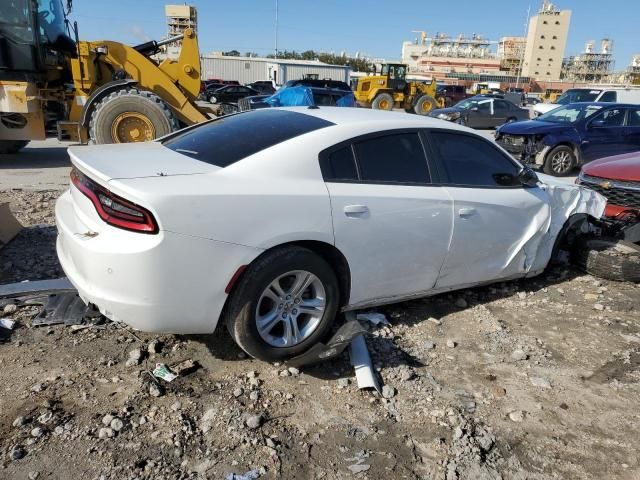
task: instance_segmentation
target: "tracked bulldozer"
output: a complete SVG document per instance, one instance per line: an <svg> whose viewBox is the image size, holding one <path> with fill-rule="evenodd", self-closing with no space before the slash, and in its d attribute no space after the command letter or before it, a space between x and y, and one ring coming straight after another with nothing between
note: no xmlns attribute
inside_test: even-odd
<svg viewBox="0 0 640 480"><path fill-rule="evenodd" d="M444 99L437 95L437 86L434 78L430 83L415 81L407 81L406 76L406 65L400 64L382 64L379 75L375 72L371 75L358 79L355 91L355 98L360 106L374 109L389 110L396 108L421 115L427 115L431 110L444 107Z"/></svg>
<svg viewBox="0 0 640 480"><path fill-rule="evenodd" d="M77 22L72 26L68 19L73 0L3 0L0 4L0 153L15 153L31 141L53 137L84 143L120 143L152 140L185 126L206 120L209 116L194 103L200 91L200 62L197 38L191 29L185 30L183 34L160 42L152 41L136 46L130 46L114 41L79 41ZM161 61L153 59L163 45L180 41L182 46L177 60L165 59Z"/></svg>

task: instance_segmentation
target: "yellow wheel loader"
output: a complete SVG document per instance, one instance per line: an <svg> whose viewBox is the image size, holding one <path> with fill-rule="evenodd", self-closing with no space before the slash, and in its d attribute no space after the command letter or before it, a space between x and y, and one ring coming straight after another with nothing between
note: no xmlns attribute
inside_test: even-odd
<svg viewBox="0 0 640 480"><path fill-rule="evenodd" d="M77 23L71 29L67 17L72 7L72 0L20 0L1 0L0 5L0 153L15 153L30 141L54 137L85 143L120 143L152 140L185 126L206 120L208 116L194 103L200 91L200 62L197 38L192 30L186 29L183 35L160 42L152 41L133 47L111 41L79 41ZM161 46L181 40L182 47L177 61L171 60L156 61L150 57L159 52Z"/></svg>
<svg viewBox="0 0 640 480"><path fill-rule="evenodd" d="M382 64L379 76L375 73L370 76L360 78L357 83L354 97L360 106L376 109L389 110L396 108L401 108L408 112L412 112L421 115L427 115L431 110L444 107L444 99L436 94L437 87L435 79L428 83L406 80L406 65L400 64Z"/></svg>

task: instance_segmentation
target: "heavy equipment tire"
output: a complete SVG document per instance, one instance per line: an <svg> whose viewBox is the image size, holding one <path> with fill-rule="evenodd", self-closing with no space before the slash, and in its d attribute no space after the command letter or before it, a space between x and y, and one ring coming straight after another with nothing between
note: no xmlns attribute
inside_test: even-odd
<svg viewBox="0 0 640 480"><path fill-rule="evenodd" d="M582 237L577 240L573 247L572 259L577 266L592 275L605 279L617 281L640 282L640 246L626 241L602 237L598 238L590 237Z"/></svg>
<svg viewBox="0 0 640 480"><path fill-rule="evenodd" d="M418 98L414 106L414 112L419 115L427 115L433 110L438 108L438 104L434 98L428 95L423 95L419 98Z"/></svg>
<svg viewBox="0 0 640 480"><path fill-rule="evenodd" d="M543 166L544 173L554 176L565 176L571 173L576 166L577 163L575 153L571 147L565 145L561 145L552 149L546 156Z"/></svg>
<svg viewBox="0 0 640 480"><path fill-rule="evenodd" d="M0 142L0 154L13 154L17 153L30 142L27 140L4 140Z"/></svg>
<svg viewBox="0 0 640 480"><path fill-rule="evenodd" d="M377 109L391 111L394 106L394 101L392 95L388 93L381 93L376 96L372 103L372 108Z"/></svg>
<svg viewBox="0 0 640 480"><path fill-rule="evenodd" d="M325 337L334 322L339 307L340 291L335 273L325 260L310 250L295 246L284 246L268 252L251 264L243 274L232 292L224 313L224 320L228 330L238 345L248 354L255 358L266 361L280 361L302 354ZM300 338L291 340L291 347L283 341L287 333L287 326L296 324ZM319 308L316 318L299 308L306 302L323 307L306 307L315 310ZM306 284L304 280L306 274L310 274L313 281L300 292L295 293L294 285ZM264 328L261 335L258 324L271 326ZM291 321L289 314L297 316ZM297 283L299 277L302 283Z"/></svg>
<svg viewBox="0 0 640 480"><path fill-rule="evenodd" d="M178 130L180 126L176 116L166 103L158 96L151 92L132 88L125 88L111 93L99 102L92 112L89 125L89 135L91 143L100 144L138 142L152 140Z"/></svg>

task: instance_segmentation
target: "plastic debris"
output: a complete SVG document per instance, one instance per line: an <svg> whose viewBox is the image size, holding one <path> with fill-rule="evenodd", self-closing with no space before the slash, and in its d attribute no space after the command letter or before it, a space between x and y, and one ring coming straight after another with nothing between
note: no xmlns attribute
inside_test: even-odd
<svg viewBox="0 0 640 480"><path fill-rule="evenodd" d="M359 389L373 388L379 392L380 392L380 387L375 374L370 356L364 337L361 334L352 340L350 347L350 351L351 363L355 370L356 378Z"/></svg>
<svg viewBox="0 0 640 480"><path fill-rule="evenodd" d="M0 327L2 327L9 330L12 330L16 322L13 320L6 318L1 318L0 321Z"/></svg>
<svg viewBox="0 0 640 480"><path fill-rule="evenodd" d="M260 477L260 473L256 470L251 470L243 474L229 473L225 478L225 480L254 480L259 478Z"/></svg>
<svg viewBox="0 0 640 480"><path fill-rule="evenodd" d="M168 382L175 380L178 376L178 375L174 373L164 364L158 363L153 371L153 376L159 378Z"/></svg>
<svg viewBox="0 0 640 480"><path fill-rule="evenodd" d="M390 325L389 321L387 320L385 315L381 313L373 312L367 312L363 313L358 313L355 318L358 320L368 321L375 326L381 325L379 324L386 325Z"/></svg>

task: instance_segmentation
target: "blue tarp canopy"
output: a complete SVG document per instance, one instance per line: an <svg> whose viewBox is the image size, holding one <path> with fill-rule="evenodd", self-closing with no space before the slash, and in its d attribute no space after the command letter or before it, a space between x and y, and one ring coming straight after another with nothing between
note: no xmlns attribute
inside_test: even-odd
<svg viewBox="0 0 640 480"><path fill-rule="evenodd" d="M315 105L311 88L300 86L295 87L290 87L281 89L271 96L265 99L264 101L273 107L305 106L311 106Z"/></svg>

